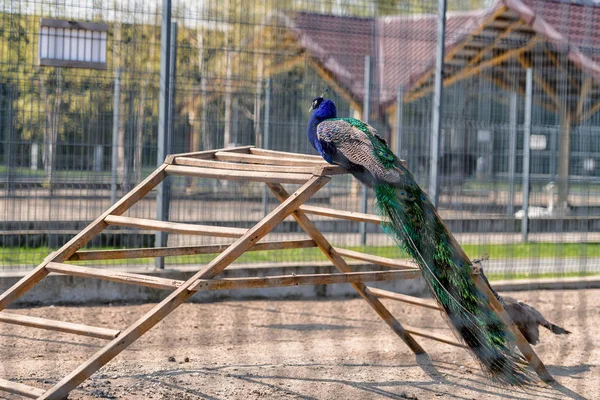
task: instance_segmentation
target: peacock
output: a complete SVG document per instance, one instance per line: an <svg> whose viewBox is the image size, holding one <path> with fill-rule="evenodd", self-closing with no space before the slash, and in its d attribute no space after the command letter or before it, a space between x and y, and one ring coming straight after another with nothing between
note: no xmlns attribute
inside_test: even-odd
<svg viewBox="0 0 600 400"><path fill-rule="evenodd" d="M492 309L485 295L478 290L471 276L472 263L444 224L430 200L408 169L401 165L400 161L373 127L355 118L337 118L336 104L322 95L313 100L311 108L312 113L308 126L308 137L311 144L328 163L341 166L375 193L375 209L383 219L382 227L418 264L433 296L444 310L453 329L492 378L502 384L521 385L531 381L533 375L526 367L526 362L510 344L513 338L506 325Z"/></svg>

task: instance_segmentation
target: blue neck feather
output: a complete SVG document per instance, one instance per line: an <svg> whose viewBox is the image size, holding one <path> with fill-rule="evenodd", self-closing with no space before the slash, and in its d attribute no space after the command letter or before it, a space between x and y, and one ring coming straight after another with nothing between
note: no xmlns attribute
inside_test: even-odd
<svg viewBox="0 0 600 400"><path fill-rule="evenodd" d="M325 120L337 117L337 113L335 105L332 100L323 100L319 106L313 113L309 122L308 129L308 137L311 144L314 148L321 152L320 147L317 136L317 125Z"/></svg>

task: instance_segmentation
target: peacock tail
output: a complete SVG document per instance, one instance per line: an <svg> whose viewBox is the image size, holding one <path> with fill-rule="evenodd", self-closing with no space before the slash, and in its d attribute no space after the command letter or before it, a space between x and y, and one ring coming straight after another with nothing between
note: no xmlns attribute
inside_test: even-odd
<svg viewBox="0 0 600 400"><path fill-rule="evenodd" d="M491 307L487 298L477 287L471 276L472 263L442 221L428 197L418 185L410 172L390 150L385 141L370 126L359 120L350 118L325 118L327 111L333 109L329 114L335 114L335 108L329 100L325 100L323 105L318 101L312 105L318 106L309 125L309 140L328 162L343 166L359 180L374 190L376 198L375 208L383 220L382 227L418 264L434 298L444 310L452 328L491 377L500 383L518 385L532 381L532 374L526 367L526 363L511 344L513 337L505 324Z"/></svg>

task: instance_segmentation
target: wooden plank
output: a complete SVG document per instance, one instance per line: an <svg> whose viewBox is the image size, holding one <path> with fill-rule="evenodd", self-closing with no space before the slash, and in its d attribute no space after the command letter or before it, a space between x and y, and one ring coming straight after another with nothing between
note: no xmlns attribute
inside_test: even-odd
<svg viewBox="0 0 600 400"><path fill-rule="evenodd" d="M349 211L336 210L334 209L323 207L307 205L302 205L300 208L304 213L336 218L354 221L381 224L382 218L376 215Z"/></svg>
<svg viewBox="0 0 600 400"><path fill-rule="evenodd" d="M205 168L183 166L173 165L169 165L166 169L167 174L171 175L188 176L219 179L248 181L259 182L275 182L295 184L302 184L312 177L312 174L276 173L254 171L236 171L223 169Z"/></svg>
<svg viewBox="0 0 600 400"><path fill-rule="evenodd" d="M0 379L0 390L10 393L18 395L29 398L37 398L44 394L44 390L26 385L21 383L10 381L4 379Z"/></svg>
<svg viewBox="0 0 600 400"><path fill-rule="evenodd" d="M549 383L554 382L554 379L551 374L547 371L546 367L516 326L504 309L504 308L500 302L492 292L489 286L481 277L481 275L474 275L473 278L477 287L487 298L490 304L503 321L514 336L516 343L515 343L528 362L542 380Z"/></svg>
<svg viewBox="0 0 600 400"><path fill-rule="evenodd" d="M75 334L91 337L106 339L114 339L119 335L120 331L118 330L95 327L79 324L48 319L9 313L3 310L0 314L0 322L49 330Z"/></svg>
<svg viewBox="0 0 600 400"><path fill-rule="evenodd" d="M210 279L217 275L274 228L329 181L329 177L315 176L302 186L291 196L277 207L215 259L183 284L147 313L120 334L120 336L109 343L41 396L39 400L48 399L58 400L66 397L70 391L76 387L164 318L195 293L188 289L199 279Z"/></svg>
<svg viewBox="0 0 600 400"><path fill-rule="evenodd" d="M139 274L135 274L119 271L85 267L59 263L49 263L46 268L51 272L67 275L98 279L103 280L127 284L133 284L160 289L177 289L184 281L163 278Z"/></svg>
<svg viewBox="0 0 600 400"><path fill-rule="evenodd" d="M457 347L468 349L468 346L465 345L452 338L442 335L432 333L428 330L413 327L405 326L405 330L410 333L414 335L419 336L437 341L451 345Z"/></svg>
<svg viewBox="0 0 600 400"><path fill-rule="evenodd" d="M186 157L176 157L173 164L185 166L193 166L207 168L212 168L243 171L256 171L278 173L289 173L312 174L316 171L314 166L303 166L289 165L284 168L280 166L285 164L275 165L247 164L212 160L208 160Z"/></svg>
<svg viewBox="0 0 600 400"><path fill-rule="evenodd" d="M400 323L383 305L375 295L370 292L368 287L362 283L351 283L354 288L369 304L376 312L390 327L409 347L415 354L421 354L426 352L423 349L404 328ZM340 256L322 234L308 218L304 212L299 209L292 214L294 218L300 226L316 243L326 256L340 272L346 273L351 272L351 269L344 259ZM279 201L284 202L289 201L289 195L281 184L266 184Z"/></svg>
<svg viewBox="0 0 600 400"><path fill-rule="evenodd" d="M0 311L4 309L11 303L27 291L49 273L45 267L49 261L62 262L66 260L70 257L80 248L109 225L103 220L109 215L119 215L123 213L162 181L166 175L165 170L167 165L165 164L158 168L132 190L73 238L58 250L45 258L41 264L11 287L0 295Z"/></svg>
<svg viewBox="0 0 600 400"><path fill-rule="evenodd" d="M298 166L327 166L329 164L321 158L320 160L306 159L297 159L292 156L285 157L283 156L266 156L251 154L236 154L232 153L218 152L215 156L217 160L233 162L241 162L253 164L266 164L275 165Z"/></svg>
<svg viewBox="0 0 600 400"><path fill-rule="evenodd" d="M219 244L215 245L193 246L166 247L110 250L86 251L79 251L69 258L69 261L96 260L107 260L136 258L157 257L191 255L221 253L232 244ZM271 241L258 243L247 251L279 250L316 247L316 243L312 240L288 240L286 241Z"/></svg>
<svg viewBox="0 0 600 400"><path fill-rule="evenodd" d="M420 271L406 271L380 271L358 272L330 274L306 274L262 277L238 278L211 279L207 280L198 280L189 290L227 290L257 288L268 288L288 286L332 284L351 283L371 281L384 281L402 279L415 279L421 276Z"/></svg>
<svg viewBox="0 0 600 400"><path fill-rule="evenodd" d="M247 229L230 227L225 227L191 224L180 223L165 221L109 215L105 217L105 222L109 225L153 230L158 231L173 233L196 235L234 238L238 238L248 231Z"/></svg>
<svg viewBox="0 0 600 400"><path fill-rule="evenodd" d="M363 253L346 249L339 248L335 248L335 251L341 256L363 261L371 263L382 266L400 269L405 269L416 270L420 272L420 270L415 263L405 260L396 260L384 257L373 255Z"/></svg>
<svg viewBox="0 0 600 400"><path fill-rule="evenodd" d="M439 311L443 311L443 309L437 305L434 301L422 299L412 296L410 296L386 290L375 288L369 288L370 291L375 295L380 298L384 298L399 301L406 303L428 308L437 310Z"/></svg>
<svg viewBox="0 0 600 400"><path fill-rule="evenodd" d="M243 146L228 148L210 150L181 153L174 154L166 156L166 163L171 164L173 159L180 157L194 158L205 159L214 159L214 154L223 151L232 152L249 153L250 149L255 146L250 145L246 145L248 146Z"/></svg>
<svg viewBox="0 0 600 400"><path fill-rule="evenodd" d="M302 160L308 160L324 162L323 158L319 155L311 155L300 153L295 153L279 151L263 149L261 148L254 147L250 149L250 153L256 155L263 156L292 158Z"/></svg>

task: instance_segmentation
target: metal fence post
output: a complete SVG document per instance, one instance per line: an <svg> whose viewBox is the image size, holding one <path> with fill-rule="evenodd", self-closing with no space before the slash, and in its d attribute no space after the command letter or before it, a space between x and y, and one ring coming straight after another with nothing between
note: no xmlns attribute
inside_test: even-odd
<svg viewBox="0 0 600 400"><path fill-rule="evenodd" d="M517 111L517 94L513 92L510 97L509 133L509 163L508 168L509 182L507 215L514 215L514 204L515 184L516 162L516 152L517 130L517 120L518 116Z"/></svg>
<svg viewBox="0 0 600 400"><path fill-rule="evenodd" d="M364 88L363 111L363 121L368 124L369 123L370 111L371 73L371 56L365 56ZM361 185L361 207L360 209L362 213L367 213L368 197L367 186ZM366 245L367 239L367 227L365 222L360 222L359 225L360 242L362 245Z"/></svg>
<svg viewBox="0 0 600 400"><path fill-rule="evenodd" d="M396 119L396 135L395 152L398 157L401 158L402 145L403 127L403 107L404 105L403 100L404 94L404 90L403 86L399 85L397 89L397 96Z"/></svg>
<svg viewBox="0 0 600 400"><path fill-rule="evenodd" d="M171 88L173 63L170 57L174 56L176 40L176 28L171 20L171 0L163 0L161 34L160 88L159 107L159 116L157 150L157 165L160 166L164 161L166 156L170 150L170 138L172 119L172 88ZM157 188L156 207L157 220L163 221L168 219L169 207L169 181L167 177ZM167 234L164 232L157 232L155 238L155 247L164 247L167 242ZM164 257L157 257L155 260L155 266L160 269L164 269ZM175 32L175 44L172 36Z"/></svg>
<svg viewBox="0 0 600 400"><path fill-rule="evenodd" d="M525 104L524 127L523 150L523 203L523 207L522 207L524 214L521 223L521 231L523 243L528 241L528 214L529 202L530 180L530 140L531 130L532 108L533 86L533 80L532 69L528 68L526 72L526 93Z"/></svg>
<svg viewBox="0 0 600 400"><path fill-rule="evenodd" d="M262 145L264 149L268 149L270 144L269 143L270 117L270 102L271 82L270 78L267 78L265 86L265 110L264 119L263 136ZM263 188L262 200L263 206L263 210L265 217L268 213L268 189L266 183Z"/></svg>
<svg viewBox="0 0 600 400"><path fill-rule="evenodd" d="M431 138L430 160L429 193L430 198L434 206L437 207L439 202L439 178L438 174L440 149L441 123L443 84L444 47L445 39L446 11L446 0L438 0L438 16L435 76L432 115Z"/></svg>
<svg viewBox="0 0 600 400"><path fill-rule="evenodd" d="M120 85L121 69L119 66L116 70L114 87L113 126L112 147L111 170L111 205L116 202L117 183L118 147L118 136L120 117Z"/></svg>

